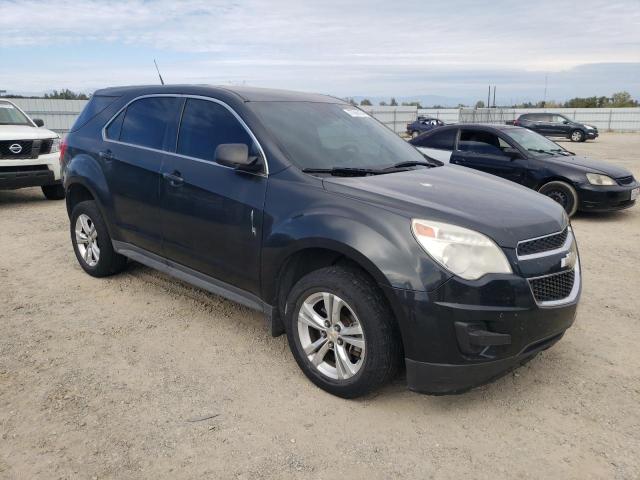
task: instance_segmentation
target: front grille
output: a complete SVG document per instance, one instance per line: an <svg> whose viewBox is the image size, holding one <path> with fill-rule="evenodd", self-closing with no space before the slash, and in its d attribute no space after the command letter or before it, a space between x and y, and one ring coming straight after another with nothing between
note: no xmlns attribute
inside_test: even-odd
<svg viewBox="0 0 640 480"><path fill-rule="evenodd" d="M569 296L573 288L575 279L575 270L571 270L547 276L529 280L530 285L534 296L537 302L545 302L561 300Z"/></svg>
<svg viewBox="0 0 640 480"><path fill-rule="evenodd" d="M0 141L0 159L24 159L33 158L33 152L34 144L36 142L39 150L40 141L26 140L10 140L8 141ZM21 150L17 153L15 153L10 149L14 145L19 145Z"/></svg>
<svg viewBox="0 0 640 480"><path fill-rule="evenodd" d="M628 185L633 183L634 181L634 177L632 176L628 176L624 177L618 178L615 180L617 181L619 185Z"/></svg>
<svg viewBox="0 0 640 480"><path fill-rule="evenodd" d="M517 247L517 254L519 257L554 250L563 246L568 236L568 228L565 228L562 232L535 239L520 242Z"/></svg>

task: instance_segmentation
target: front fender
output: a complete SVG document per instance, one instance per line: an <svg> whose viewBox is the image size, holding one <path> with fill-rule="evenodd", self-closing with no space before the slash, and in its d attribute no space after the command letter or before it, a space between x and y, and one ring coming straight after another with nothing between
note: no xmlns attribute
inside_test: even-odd
<svg viewBox="0 0 640 480"><path fill-rule="evenodd" d="M410 220L388 211L373 207L365 203L346 200L340 207L326 205L289 216L281 222L273 223L263 240L263 279L277 279L281 268L290 256L304 249L321 248L336 251L356 262L372 275L379 284L405 290L432 291L450 277L428 257L417 243L410 230ZM265 298L272 298L277 285L273 282L265 282Z"/></svg>

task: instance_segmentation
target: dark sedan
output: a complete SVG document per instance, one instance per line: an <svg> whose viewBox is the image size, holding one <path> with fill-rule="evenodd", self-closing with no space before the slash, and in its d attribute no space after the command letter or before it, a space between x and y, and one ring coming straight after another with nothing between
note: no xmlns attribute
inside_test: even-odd
<svg viewBox="0 0 640 480"><path fill-rule="evenodd" d="M576 155L541 135L527 129L514 126L461 124L440 128L414 138L409 142L430 158L483 171L515 182L536 190L560 203L571 216L577 211L609 211L627 208L635 205L640 189L640 184L628 170L611 164Z"/></svg>

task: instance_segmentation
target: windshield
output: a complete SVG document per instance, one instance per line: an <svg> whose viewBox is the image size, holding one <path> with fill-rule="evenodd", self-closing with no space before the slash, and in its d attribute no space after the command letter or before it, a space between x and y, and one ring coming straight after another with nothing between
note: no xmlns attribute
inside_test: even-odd
<svg viewBox="0 0 640 480"><path fill-rule="evenodd" d="M523 148L535 156L544 156L562 154L566 155L570 153L559 145L539 134L524 128L515 128L506 130L505 133Z"/></svg>
<svg viewBox="0 0 640 480"><path fill-rule="evenodd" d="M287 155L290 161L301 169L331 169L338 168L361 169L381 169L403 162L425 162L425 158L413 147L383 125L362 111L349 105L341 104L302 102L256 102L249 104Z"/></svg>
<svg viewBox="0 0 640 480"><path fill-rule="evenodd" d="M19 110L12 104L8 102L4 101L0 101L0 125L23 125L32 126L32 125L28 118Z"/></svg>

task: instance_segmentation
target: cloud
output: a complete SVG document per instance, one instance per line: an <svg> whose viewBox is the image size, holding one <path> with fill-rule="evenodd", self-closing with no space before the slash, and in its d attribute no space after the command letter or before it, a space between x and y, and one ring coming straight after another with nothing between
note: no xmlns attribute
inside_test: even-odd
<svg viewBox="0 0 640 480"><path fill-rule="evenodd" d="M462 84L475 87L475 77L535 76L542 72L562 73L586 64L640 63L640 12L637 1L582 1L580 12L575 10L575 3L564 0L528 2L497 0L490 3L471 1L431 2L408 0L402 3L375 0L306 2L294 0L180 0L77 1L63 0L0 0L0 56L19 66L15 72L0 71L3 88L47 89L61 86L95 88L105 84L149 82L156 80L149 68L151 54L158 57L166 77L179 81L238 82L332 92L336 94L390 92L412 88L433 88L434 80L456 79L447 86ZM56 62L47 61L55 51Z"/></svg>

